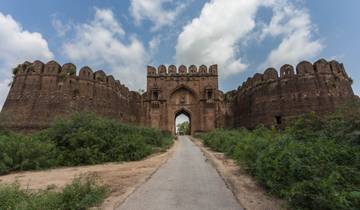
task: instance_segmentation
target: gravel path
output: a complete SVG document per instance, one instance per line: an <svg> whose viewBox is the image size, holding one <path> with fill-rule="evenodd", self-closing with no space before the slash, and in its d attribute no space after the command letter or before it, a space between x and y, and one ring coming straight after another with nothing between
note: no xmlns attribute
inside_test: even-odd
<svg viewBox="0 0 360 210"><path fill-rule="evenodd" d="M224 182L212 165L207 161L198 147L193 144L187 136L180 136L177 149L172 157L143 185L136 190L117 210L207 210L233 210L242 209L231 192L226 186Z"/></svg>

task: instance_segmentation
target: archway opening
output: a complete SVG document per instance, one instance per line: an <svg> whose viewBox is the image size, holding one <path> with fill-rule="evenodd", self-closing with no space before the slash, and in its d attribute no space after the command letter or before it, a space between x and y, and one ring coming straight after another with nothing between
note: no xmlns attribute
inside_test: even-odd
<svg viewBox="0 0 360 210"><path fill-rule="evenodd" d="M179 135L191 135L191 117L189 113L185 111L180 111L175 114L175 133Z"/></svg>

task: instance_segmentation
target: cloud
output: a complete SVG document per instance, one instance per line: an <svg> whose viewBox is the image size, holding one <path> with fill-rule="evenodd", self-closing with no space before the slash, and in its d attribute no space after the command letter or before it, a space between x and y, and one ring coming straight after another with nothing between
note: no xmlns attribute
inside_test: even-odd
<svg viewBox="0 0 360 210"><path fill-rule="evenodd" d="M273 11L274 14L269 24L264 27L261 38L268 36L277 37L282 37L282 40L278 47L272 50L266 60L262 65L263 67L272 66L277 68L286 63L296 65L300 60L312 58L320 53L324 46L319 40L312 40L312 35L316 28L312 23L308 11L303 8L297 8L293 5L287 2L283 2L274 4Z"/></svg>
<svg viewBox="0 0 360 210"><path fill-rule="evenodd" d="M286 0L212 0L205 4L199 16L195 18L188 24L183 29L178 38L176 48L176 57L177 63L192 64L202 64L209 65L215 63L219 64L221 69L220 73L223 79L235 74L241 73L247 69L249 65L246 61L243 56L246 52L241 51L241 46L245 46L249 40L263 40L267 37L280 37L281 43L273 48L262 65L277 65L296 61L310 57L319 53L322 48L320 41L312 41L311 37L314 31L314 27L311 23L310 16L305 9L297 8ZM257 19L259 11L261 7L270 8L273 12L270 23L264 23L264 20Z"/></svg>
<svg viewBox="0 0 360 210"><path fill-rule="evenodd" d="M192 22L185 26L178 38L176 49L176 57L177 63L192 64L202 64L209 65L214 63L218 63L223 71L219 72L225 77L238 73L246 69L247 65L238 56L239 50L237 47L237 43L254 29L256 23L253 17L255 16L257 9L259 5L259 1L239 0L235 1L231 0L214 0L204 5L199 17L192 20Z"/></svg>
<svg viewBox="0 0 360 210"><path fill-rule="evenodd" d="M14 20L11 15L6 15L0 12L0 69L1 73L0 80L0 105L1 107L7 95L8 91L8 85L10 81L11 75L11 69L17 65L17 64L22 63L26 60L30 61L37 60L48 60L53 58L53 54L50 50L47 42L40 33L36 32L30 32L22 28L21 24Z"/></svg>
<svg viewBox="0 0 360 210"><path fill-rule="evenodd" d="M70 23L66 23L66 24L61 21L56 15L54 15L51 22L52 25L55 30L60 37L64 37L72 28L72 25Z"/></svg>
<svg viewBox="0 0 360 210"><path fill-rule="evenodd" d="M96 68L107 67L115 77L132 89L137 89L145 86L145 67L148 60L149 59L144 46L135 36L127 35L123 29L120 23L116 20L112 11L108 9L99 9L95 8L95 16L91 22L77 25L75 25L75 36L71 41L63 43L63 52L65 56L74 61L77 61Z"/></svg>
<svg viewBox="0 0 360 210"><path fill-rule="evenodd" d="M180 13L186 6L188 2L182 3L177 3L173 0L131 0L130 12L135 21L135 23L139 25L143 20L150 20L153 24L152 30L154 31L158 30L162 27L171 25L176 19L176 18ZM170 5L175 8L172 9L167 9L169 4Z"/></svg>

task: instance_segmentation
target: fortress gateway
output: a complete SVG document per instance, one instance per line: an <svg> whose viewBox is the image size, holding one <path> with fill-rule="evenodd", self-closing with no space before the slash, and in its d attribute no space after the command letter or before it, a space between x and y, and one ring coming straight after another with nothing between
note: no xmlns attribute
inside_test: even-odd
<svg viewBox="0 0 360 210"><path fill-rule="evenodd" d="M198 67L193 65L188 67L182 65L178 67L172 65L168 67L160 65L157 69L148 65L147 72L147 91L141 95L137 92L131 91L112 76L107 76L102 70L93 72L89 67L82 67L77 75L75 64L68 63L61 66L56 61L51 61L45 64L39 61L26 62L17 66L14 70L14 78L7 98L2 111L3 123L11 129L28 131L46 128L56 117L68 115L76 111L89 111L105 117L113 118L126 123L152 127L171 132L175 132L175 118L181 114L187 115L191 123L191 132L203 132L222 127L242 127L253 128L260 124L282 127L293 118L311 111L322 113L333 111L340 105L355 98L351 85L352 81L345 71L344 66L336 61L328 62L322 59L312 64L304 60L296 66L296 72L291 65L285 65L280 68L280 76L274 68L269 68L262 74L258 73L244 83L236 90L224 93L218 89L218 65L213 65L208 67L203 65Z"/></svg>

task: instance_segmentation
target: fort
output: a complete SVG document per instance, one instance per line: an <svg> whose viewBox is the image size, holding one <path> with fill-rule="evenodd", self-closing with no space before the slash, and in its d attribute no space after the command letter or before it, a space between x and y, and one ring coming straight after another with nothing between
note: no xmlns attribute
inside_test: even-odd
<svg viewBox="0 0 360 210"><path fill-rule="evenodd" d="M28 131L37 130L48 127L55 118L66 116L77 111L89 111L105 117L113 118L126 123L157 128L164 131L175 132L175 118L182 113L189 117L191 126L191 133L211 131L216 128L223 128L241 127L252 128L261 125L283 127L292 119L305 113L313 111L320 114L333 111L342 104L355 98L351 85L352 81L345 71L343 64L336 61L328 61L321 59L313 64L306 61L299 63L295 68L287 64L281 67L280 74L273 68L269 68L262 74L258 73L250 78L235 90L224 93L218 88L218 65L213 65L208 67L204 65L198 67L194 65L187 67L183 65L177 67L173 65L167 66L161 65L157 68L151 66L147 66L147 85L146 92L142 94L130 90L111 75L106 75L103 70L95 71L88 67L82 67L77 75L76 65L69 63L60 66L56 61L51 61L45 64L40 61L28 62L19 65L13 70L14 76L10 90L1 112L3 118L2 122L5 126L15 130Z"/></svg>

